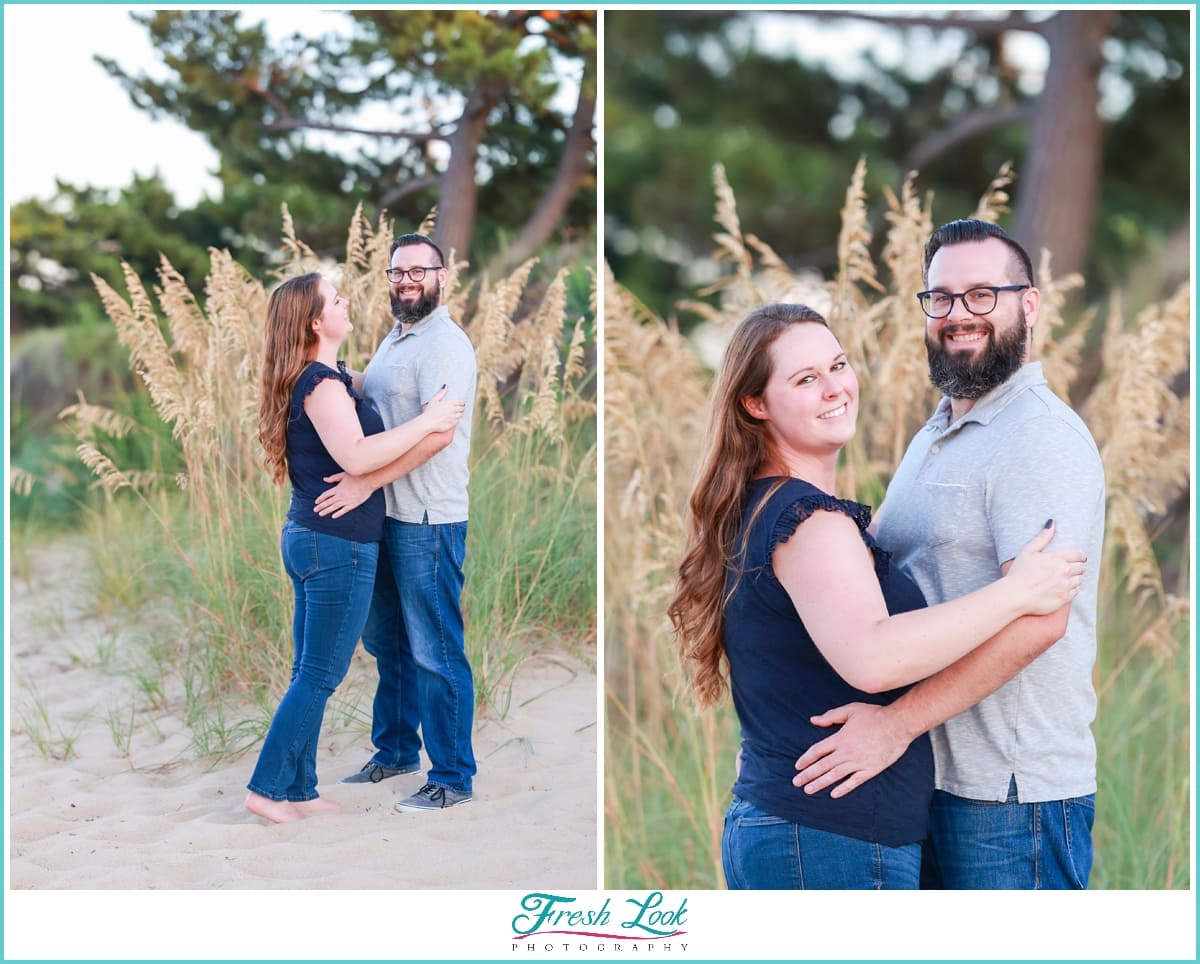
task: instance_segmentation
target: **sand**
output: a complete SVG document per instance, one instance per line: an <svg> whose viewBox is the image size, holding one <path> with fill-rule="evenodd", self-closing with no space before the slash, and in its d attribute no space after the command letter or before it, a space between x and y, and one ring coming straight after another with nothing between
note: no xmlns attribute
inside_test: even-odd
<svg viewBox="0 0 1200 964"><path fill-rule="evenodd" d="M83 558L79 548L66 541L40 550L13 575L10 591L10 779L11 885L12 889L584 889L597 887L597 705L595 672L564 652L538 652L518 669L507 713L477 720L474 743L479 768L472 802L440 812L400 813L392 803L422 786L423 773L395 777L376 785L337 785L336 780L357 770L373 752L365 726L326 718L318 759L321 796L341 803L343 810L277 826L247 812L242 806L256 751L211 763L196 758L183 717L182 694L165 694L165 705L155 709L127 671L126 650L144 629L90 612L78 586ZM359 647L347 683L369 684L375 662Z"/></svg>

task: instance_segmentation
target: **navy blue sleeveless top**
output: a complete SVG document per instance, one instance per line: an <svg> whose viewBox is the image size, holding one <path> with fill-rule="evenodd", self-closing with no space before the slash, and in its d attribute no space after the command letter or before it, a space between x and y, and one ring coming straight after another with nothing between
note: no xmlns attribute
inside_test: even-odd
<svg viewBox="0 0 1200 964"><path fill-rule="evenodd" d="M386 507L382 489L376 489L364 503L337 519L318 516L314 510L315 498L332 486L323 478L343 470L329 454L304 409L304 401L322 379L331 378L344 382L347 392L355 402L359 423L365 437L385 430L380 415L352 386L352 379L340 361L336 370L318 362L312 362L302 372L293 390L286 434L286 459L293 490L287 519L308 529L358 542L370 542L381 540Z"/></svg>
<svg viewBox="0 0 1200 964"><path fill-rule="evenodd" d="M866 530L872 514L868 506L832 497L800 479L789 479L771 495L750 530L740 579L725 611L725 649L729 661L732 695L742 734L742 766L732 792L766 812L805 826L895 847L919 841L926 837L933 786L933 760L928 736L921 735L891 767L840 799L830 798L828 789L811 795L792 785L796 761L809 747L837 730L811 725L810 717L852 701L885 705L899 697L908 687L875 695L861 692L842 680L817 649L771 565L772 553L816 510L843 512L855 521L875 561L875 571L890 615L925 607L925 601L916 584L897 568ZM777 478L751 481L737 547L751 516ZM731 567L730 584L737 575Z"/></svg>

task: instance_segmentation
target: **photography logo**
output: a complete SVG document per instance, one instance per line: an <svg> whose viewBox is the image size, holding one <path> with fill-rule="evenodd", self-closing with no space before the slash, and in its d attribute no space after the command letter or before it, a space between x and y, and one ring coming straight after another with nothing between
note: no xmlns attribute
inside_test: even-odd
<svg viewBox="0 0 1200 964"><path fill-rule="evenodd" d="M512 951L529 953L570 951L603 953L607 952L656 948L665 952L688 950L688 944L680 939L686 936L687 899L683 897L677 905L669 905L661 891L654 891L642 898L628 898L623 903L628 906L614 908L612 898L605 898L599 906L580 905L577 898L538 892L526 894L520 902L521 912L512 919Z"/></svg>

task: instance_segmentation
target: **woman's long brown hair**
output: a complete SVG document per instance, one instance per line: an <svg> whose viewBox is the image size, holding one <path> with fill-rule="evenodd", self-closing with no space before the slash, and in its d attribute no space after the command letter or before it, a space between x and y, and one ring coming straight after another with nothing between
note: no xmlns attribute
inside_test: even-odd
<svg viewBox="0 0 1200 964"><path fill-rule="evenodd" d="M827 324L822 316L804 305L770 304L753 311L741 321L727 346L714 390L706 449L690 500L689 530L685 554L679 569L675 594L668 609L685 665L691 664L691 687L701 707L713 706L723 695L727 684L724 663L724 610L728 600L727 575L735 561L735 545L745 507L747 484L773 457L765 423L749 414L741 400L762 395L771 374L770 346L789 326L801 323Z"/></svg>
<svg viewBox="0 0 1200 964"><path fill-rule="evenodd" d="M287 476L286 455L286 432L294 386L308 362L318 339L311 322L324 312L324 299L319 288L322 275L312 272L286 280L271 293L267 308L266 336L259 417L259 438L266 455L266 464L274 483L281 484Z"/></svg>

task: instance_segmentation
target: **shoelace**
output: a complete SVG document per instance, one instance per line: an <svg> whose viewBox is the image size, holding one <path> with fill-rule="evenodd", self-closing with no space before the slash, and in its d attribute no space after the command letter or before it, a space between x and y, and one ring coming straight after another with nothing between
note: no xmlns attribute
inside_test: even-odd
<svg viewBox="0 0 1200 964"><path fill-rule="evenodd" d="M385 778L384 767L376 763L372 763L363 767L363 770L370 766L370 771L368 775L369 779L372 783L378 783Z"/></svg>
<svg viewBox="0 0 1200 964"><path fill-rule="evenodd" d="M445 795L445 789L439 786L430 783L425 785L417 792L416 796L425 796L429 798L431 802L435 802L444 807Z"/></svg>

